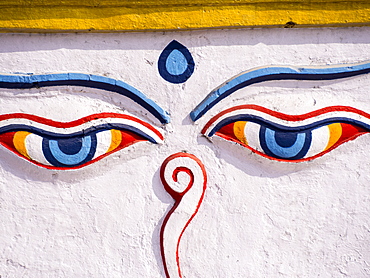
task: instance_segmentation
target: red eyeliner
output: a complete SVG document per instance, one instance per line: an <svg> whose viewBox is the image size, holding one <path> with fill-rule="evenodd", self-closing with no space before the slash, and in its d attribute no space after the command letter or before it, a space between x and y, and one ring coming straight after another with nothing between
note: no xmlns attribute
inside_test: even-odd
<svg viewBox="0 0 370 278"><path fill-rule="evenodd" d="M292 115L286 114L268 109L264 107L256 105L239 105L241 106L236 106L225 110L221 112L212 118L204 127L200 133L205 134L206 130L217 120L224 115L234 111L245 109L249 109L265 113L280 119L293 122L302 121L311 118L316 117L320 115L332 112L348 112L355 113L370 119L370 114L355 108L347 106L333 106L327 107L307 113L299 115Z"/></svg>
<svg viewBox="0 0 370 278"><path fill-rule="evenodd" d="M67 122L61 122L48 119L38 116L22 113L13 113L11 114L6 114L0 115L0 122L4 120L13 119L25 119L33 121L39 123L58 128L68 128L75 127L88 122L95 120L103 119L108 118L125 119L133 121L138 123L144 126L154 132L159 138L163 140L163 135L149 124L135 117L129 115L125 115L116 113L103 113L93 114L73 121Z"/></svg>

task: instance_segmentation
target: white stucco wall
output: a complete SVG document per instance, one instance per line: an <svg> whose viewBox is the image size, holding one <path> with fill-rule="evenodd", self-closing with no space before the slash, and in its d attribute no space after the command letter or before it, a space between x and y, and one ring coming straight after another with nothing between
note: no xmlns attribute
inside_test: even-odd
<svg viewBox="0 0 370 278"><path fill-rule="evenodd" d="M196 156L204 163L208 176L207 191L198 213L183 235L179 254L183 277L370 277L370 271L370 166L370 135L366 134L342 145L325 155L309 162L289 163L269 160L231 142L216 138L211 141L200 135L200 131L209 119L221 111L239 104L257 104L276 111L292 115L306 113L329 106L347 105L370 113L370 74L330 81L269 81L244 88L222 101L196 123L191 122L189 113L210 91L240 72L261 66L278 65L309 66L364 62L370 58L370 27L356 28L223 30L153 33L100 34L0 34L0 73L34 73L77 72L100 75L124 81L142 92L170 113L171 123L162 125L137 105L126 98L103 90L75 87L61 87L25 89L0 89L0 114L23 112L58 121L71 121L96 113L126 111L159 128L166 139L161 146L142 141L81 169L66 171L45 169L28 162L0 146L0 277L165 277L159 247L159 232L161 224L173 201L164 190L159 177L159 169L163 161L174 152L186 151ZM157 60L162 51L173 40L177 40L188 48L195 62L194 74L184 84L172 84L162 79L157 70Z"/></svg>

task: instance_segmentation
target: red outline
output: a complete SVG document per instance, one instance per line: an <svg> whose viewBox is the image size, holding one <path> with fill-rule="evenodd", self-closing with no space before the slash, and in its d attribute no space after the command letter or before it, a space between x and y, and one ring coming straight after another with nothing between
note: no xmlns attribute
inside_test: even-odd
<svg viewBox="0 0 370 278"><path fill-rule="evenodd" d="M179 205L181 201L183 196L190 190L193 185L194 181L194 175L191 170L185 167L181 166L176 168L173 173L172 178L177 182L177 174L182 171L188 173L191 179L186 189L182 192L177 192L172 189L167 182L164 175L165 169L168 163L172 160L179 157L187 157L194 160L198 164L202 171L204 180L203 185L203 190L201 196L199 200L196 208L194 212L185 225L181 232L177 242L176 251L176 259L178 270L179 277L183 277L182 276L180 265L179 254L179 247L182 236L188 226L197 213L202 202L203 201L206 188L207 180L207 176L205 168L202 162L195 156L191 154L185 153L176 153L166 158L161 166L160 171L160 177L163 185L165 189L172 197L175 201L174 205L164 218L161 228L160 233L160 244L162 260L164 268L165 273L167 278L171 278L168 272L165 256L164 244L164 231L168 221L171 216L176 209Z"/></svg>
<svg viewBox="0 0 370 278"><path fill-rule="evenodd" d="M206 130L216 121L222 116L233 111L244 109L250 109L262 112L283 120L291 121L293 122L307 120L305 119L316 117L316 116L331 112L339 112L343 111L348 112L352 112L370 119L370 114L355 108L347 106L333 106L327 107L307 113L299 115L290 115L268 109L261 106L255 105L239 105L241 106L236 106L223 111L210 119L204 127L200 133L205 134Z"/></svg>
<svg viewBox="0 0 370 278"><path fill-rule="evenodd" d="M54 127L61 128L68 128L77 126L90 121L95 120L107 118L115 118L132 120L146 127L152 131L163 140L163 135L149 124L135 117L129 115L125 115L116 113L103 113L93 114L73 121L67 122L60 122L33 115L21 113L14 113L12 114L6 114L0 115L0 121L11 119L20 118L31 120L39 123Z"/></svg>
<svg viewBox="0 0 370 278"><path fill-rule="evenodd" d="M109 118L126 119L131 120L140 124L144 126L153 132L162 140L164 140L163 135L151 125L135 117L128 115L124 115L116 113L102 113L94 114L69 122L62 122L56 121L33 115L22 113L15 113L11 114L6 114L0 115L0 121L11 119L25 119L29 120L50 126L60 128L68 128L78 126L87 122L94 120ZM134 133L129 131L124 131L129 135L135 138L132 142L127 144L123 144L112 151L104 154L82 165L74 167L57 167L53 166L45 165L33 160L28 159L8 146L0 143L3 146L20 157L31 163L43 168L54 170L70 170L79 169L100 160L109 155L133 144L140 141L148 141L143 139Z"/></svg>
<svg viewBox="0 0 370 278"><path fill-rule="evenodd" d="M136 140L131 140L133 141L126 143L128 144L121 143L120 146L115 149L96 158L82 165L77 166L73 167L57 167L43 164L38 162L34 160L29 159L18 152L17 153L14 149L7 145L3 144L0 141L0 145L4 147L25 160L40 167L52 170L64 170L62 171L70 170L79 169L89 165L98 161L109 155L114 153L124 148L134 144L141 141L148 141L145 139L143 139L139 136L134 133L128 131L124 131L126 135L128 135L132 137L136 137Z"/></svg>
<svg viewBox="0 0 370 278"><path fill-rule="evenodd" d="M206 124L203 128L201 132L204 136L210 126L222 116L233 111L245 109L250 109L262 112L283 120L291 121L292 122L301 121L318 116L324 114L332 112L340 112L342 111L355 113L370 119L370 114L355 108L347 106L333 106L327 107L307 113L299 115L290 115L268 109L261 106L255 105L240 105L225 110L213 117ZM361 135L369 132L361 131L353 136L340 140L328 149L314 156L306 158L295 160L289 160L274 158L267 155L257 150L230 136L222 134L217 131L215 134L223 139L237 143L257 154L266 158L277 161L282 162L298 163L299 162L309 161L320 157L336 148L344 143L355 139Z"/></svg>

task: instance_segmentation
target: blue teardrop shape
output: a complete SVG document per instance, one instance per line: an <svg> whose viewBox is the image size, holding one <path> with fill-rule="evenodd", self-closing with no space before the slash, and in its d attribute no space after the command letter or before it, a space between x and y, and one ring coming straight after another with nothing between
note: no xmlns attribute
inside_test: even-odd
<svg viewBox="0 0 370 278"><path fill-rule="evenodd" d="M158 61L158 67L159 73L166 81L177 84L185 82L193 73L195 64L190 52L185 46L175 40L168 44L161 54Z"/></svg>
<svg viewBox="0 0 370 278"><path fill-rule="evenodd" d="M185 57L179 50L175 49L169 54L169 55L166 60L166 68L168 72L172 75L180 75L184 73L188 67L186 58Z"/></svg>

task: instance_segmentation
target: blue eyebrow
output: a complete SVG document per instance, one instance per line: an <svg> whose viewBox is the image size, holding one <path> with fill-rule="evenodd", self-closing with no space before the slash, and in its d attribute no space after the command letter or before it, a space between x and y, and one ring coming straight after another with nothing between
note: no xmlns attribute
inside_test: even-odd
<svg viewBox="0 0 370 278"><path fill-rule="evenodd" d="M322 68L316 67L299 68L279 66L272 66L253 69L249 71L244 72L229 80L209 93L206 97L190 114L191 120L196 121L201 117L215 105L220 101L233 93L239 89L257 83L274 80L330 80L344 78L369 73L370 71L370 62L364 62L364 63L336 66L332 67L332 66Z"/></svg>
<svg viewBox="0 0 370 278"><path fill-rule="evenodd" d="M114 92L127 97L131 99L143 107L159 120L162 124L166 124L170 122L169 113L164 110L152 100L148 98L138 90L124 82L102 76L78 73L61 73L57 74L46 74L42 75L24 74L6 74L0 75L0 88L17 89L24 89L44 87L69 85L72 86L80 86L104 90Z"/></svg>

